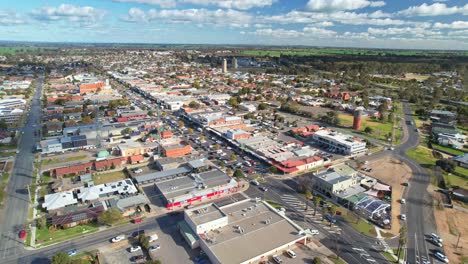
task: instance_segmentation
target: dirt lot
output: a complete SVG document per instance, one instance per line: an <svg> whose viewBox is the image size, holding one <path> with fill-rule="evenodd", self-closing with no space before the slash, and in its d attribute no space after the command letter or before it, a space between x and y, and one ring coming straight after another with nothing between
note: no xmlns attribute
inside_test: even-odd
<svg viewBox="0 0 468 264"><path fill-rule="evenodd" d="M56 155L46 156L42 156L41 158L43 162L42 163L41 169L45 171L51 168L53 168L70 165L74 164L87 162L87 161L96 159L94 151L90 151L80 150L82 151L61 153Z"/></svg>
<svg viewBox="0 0 468 264"><path fill-rule="evenodd" d="M450 209L451 208L436 207L434 210L438 233L443 239L444 250L450 261L454 263L468 263L468 237L464 234L468 234L468 225L465 223L468 218L468 212L456 208ZM435 192L433 186L429 186L428 190L433 196L436 201L441 198L437 197L443 194ZM456 248L459 232L461 235L458 250ZM462 256L464 256L464 261L462 260Z"/></svg>
<svg viewBox="0 0 468 264"><path fill-rule="evenodd" d="M392 187L392 227L390 233L397 235L399 231L400 227L399 221L400 209L401 205L399 201L405 188L407 188L401 184L408 181L411 176L411 169L400 161L389 157L374 161L362 166L365 167L371 168L374 170L370 173L365 173L371 176L376 178L382 182L387 184Z"/></svg>

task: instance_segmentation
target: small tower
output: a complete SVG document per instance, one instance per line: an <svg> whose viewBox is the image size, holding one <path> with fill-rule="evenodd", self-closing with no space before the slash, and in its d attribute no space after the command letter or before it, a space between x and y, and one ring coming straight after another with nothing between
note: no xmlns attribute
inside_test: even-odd
<svg viewBox="0 0 468 264"><path fill-rule="evenodd" d="M362 111L361 110L358 110L354 111L353 128L355 130L360 130L361 128Z"/></svg>
<svg viewBox="0 0 468 264"><path fill-rule="evenodd" d="M232 63L234 69L238 69L238 63L236 58L234 56Z"/></svg>

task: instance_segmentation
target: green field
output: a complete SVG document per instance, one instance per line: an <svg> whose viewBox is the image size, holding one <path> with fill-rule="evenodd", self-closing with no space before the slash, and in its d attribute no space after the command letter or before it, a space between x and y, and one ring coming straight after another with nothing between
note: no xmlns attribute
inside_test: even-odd
<svg viewBox="0 0 468 264"><path fill-rule="evenodd" d="M377 121L372 120L368 118L364 118L362 121L362 128L360 132L364 135L366 135L379 140L386 141L388 140L387 136L392 130L392 123L384 123ZM353 117L352 115L340 113L338 117L340 121L340 125L347 128L351 128L353 123ZM402 134L401 130L395 129L395 137L397 144ZM371 127L374 131L370 134L363 133L364 132L365 127Z"/></svg>
<svg viewBox="0 0 468 264"><path fill-rule="evenodd" d="M424 51L412 50L387 50L365 49L351 49L329 48L311 48L301 49L282 49L262 50L258 49L252 50L247 50L243 51L243 54L253 56L268 56L272 57L287 56L323 56L346 55L371 56L444 56L448 55L457 56L468 56L468 52L463 51L451 52Z"/></svg>
<svg viewBox="0 0 468 264"><path fill-rule="evenodd" d="M465 152L460 150L451 148L449 147L443 146L436 144L433 143L432 146L433 149L439 150L450 154L456 156L464 155L465 153Z"/></svg>
<svg viewBox="0 0 468 264"><path fill-rule="evenodd" d="M49 230L48 228L40 229L38 228L36 232L36 238L39 244L45 245L60 242L74 238L80 236L98 231L98 223L90 223L85 225L80 225L73 227L65 229Z"/></svg>
<svg viewBox="0 0 468 264"><path fill-rule="evenodd" d="M418 146L414 149L408 150L406 153L409 157L417 162L422 165L429 166L429 167L434 166L437 159L432 155L432 151L430 149L420 146Z"/></svg>
<svg viewBox="0 0 468 264"><path fill-rule="evenodd" d="M11 54L21 53L26 52L33 52L45 50L56 49L58 48L51 47L47 47L29 46L16 46L14 47L0 47L0 55Z"/></svg>

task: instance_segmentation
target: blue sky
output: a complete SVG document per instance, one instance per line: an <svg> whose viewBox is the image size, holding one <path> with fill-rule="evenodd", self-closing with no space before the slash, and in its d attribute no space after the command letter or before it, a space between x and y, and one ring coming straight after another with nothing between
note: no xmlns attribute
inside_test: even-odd
<svg viewBox="0 0 468 264"><path fill-rule="evenodd" d="M289 45L428 49L468 49L468 4L466 0L82 0L36 0L18 1L0 0L0 40L67 42L96 42L234 44Z"/></svg>

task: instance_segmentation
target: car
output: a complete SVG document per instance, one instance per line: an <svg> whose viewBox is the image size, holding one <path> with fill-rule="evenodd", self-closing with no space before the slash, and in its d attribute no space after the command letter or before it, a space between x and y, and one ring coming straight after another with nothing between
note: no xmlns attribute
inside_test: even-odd
<svg viewBox="0 0 468 264"><path fill-rule="evenodd" d="M111 239L112 244L113 243L116 243L121 241L125 239L125 235L122 234L122 235L117 236Z"/></svg>
<svg viewBox="0 0 468 264"><path fill-rule="evenodd" d="M401 204L405 204L406 202L406 201L403 197L400 201Z"/></svg>
<svg viewBox="0 0 468 264"><path fill-rule="evenodd" d="M310 233L313 235L318 235L319 233L319 231L315 229L311 229L313 230L310 230Z"/></svg>
<svg viewBox="0 0 468 264"><path fill-rule="evenodd" d="M133 256L131 259L131 261L136 262L140 260L144 260L145 259L144 255L136 255L138 256Z"/></svg>
<svg viewBox="0 0 468 264"><path fill-rule="evenodd" d="M133 252L131 253L141 250L141 248L138 244L137 246L133 246L129 248L129 252Z"/></svg>
<svg viewBox="0 0 468 264"><path fill-rule="evenodd" d="M157 245L151 246L148 248L149 253L150 252L160 249L160 245L158 243Z"/></svg>
<svg viewBox="0 0 468 264"><path fill-rule="evenodd" d="M429 240L431 243L439 247L442 247L442 243L440 242L441 241L433 237L430 237Z"/></svg>
<svg viewBox="0 0 468 264"><path fill-rule="evenodd" d="M260 190L265 192L269 190L267 189L269 188L262 186L259 187Z"/></svg>
<svg viewBox="0 0 468 264"><path fill-rule="evenodd" d="M286 252L288 256L292 258L296 258L297 256L295 252L291 250L287 250Z"/></svg>
<svg viewBox="0 0 468 264"><path fill-rule="evenodd" d="M144 171L140 168L135 168L137 169L133 169L133 172L136 174L142 173Z"/></svg>
<svg viewBox="0 0 468 264"><path fill-rule="evenodd" d="M132 235L134 238L138 237L140 235L145 234L145 230L140 230L133 232Z"/></svg>
<svg viewBox="0 0 468 264"><path fill-rule="evenodd" d="M156 234L152 234L154 235L149 236L149 243L151 243L157 240L158 240L158 235Z"/></svg>
<svg viewBox="0 0 468 264"><path fill-rule="evenodd" d="M410 185L409 182L405 182L401 184L404 186L408 186L407 187Z"/></svg>
<svg viewBox="0 0 468 264"><path fill-rule="evenodd" d="M336 218L329 214L325 214L324 217L326 220L332 223L336 223Z"/></svg>
<svg viewBox="0 0 468 264"><path fill-rule="evenodd" d="M441 242L443 241L441 237L434 233L431 233L430 236L431 237Z"/></svg>
<svg viewBox="0 0 468 264"><path fill-rule="evenodd" d="M258 186L261 184L256 180L252 180L251 183L253 185Z"/></svg>
<svg viewBox="0 0 468 264"><path fill-rule="evenodd" d="M77 254L77 250L75 249L73 249L67 252L68 256L73 256Z"/></svg>
<svg viewBox="0 0 468 264"><path fill-rule="evenodd" d="M436 250L434 252L435 259L436 258L440 261L444 263L449 263L449 261L447 257L442 251Z"/></svg>
<svg viewBox="0 0 468 264"><path fill-rule="evenodd" d="M401 220L404 221L406 220L406 215L405 214L401 214L400 217Z"/></svg>
<svg viewBox="0 0 468 264"><path fill-rule="evenodd" d="M277 255L273 255L273 257L272 257L274 262L278 264L282 264L283 262L283 260Z"/></svg>
<svg viewBox="0 0 468 264"><path fill-rule="evenodd" d="M26 231L23 229L19 231L18 237L21 239L25 239L26 237Z"/></svg>

